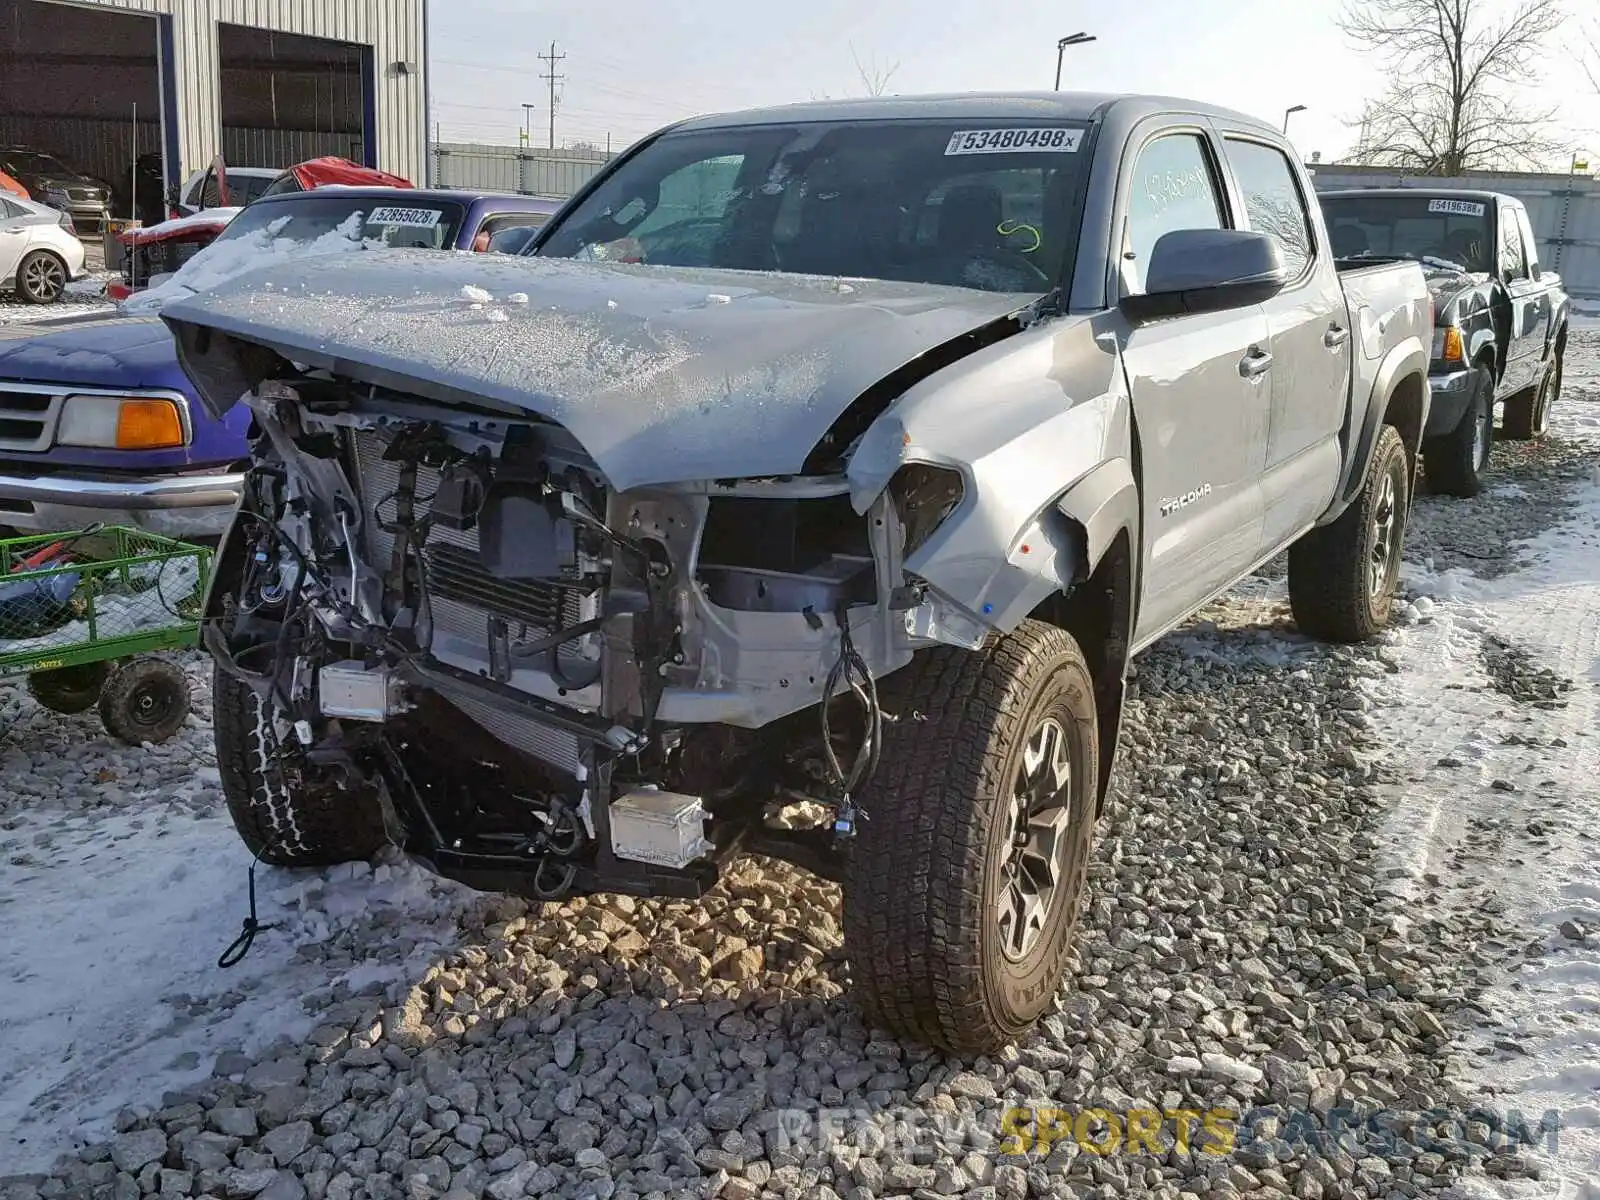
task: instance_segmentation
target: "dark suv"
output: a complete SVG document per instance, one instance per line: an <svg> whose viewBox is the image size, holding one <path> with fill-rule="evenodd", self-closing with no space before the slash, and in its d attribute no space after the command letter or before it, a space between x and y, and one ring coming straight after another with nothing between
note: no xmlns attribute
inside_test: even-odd
<svg viewBox="0 0 1600 1200"><path fill-rule="evenodd" d="M0 169L19 181L28 191L32 199L69 214L79 232L101 230L108 216L109 184L69 167L51 155L24 147L0 147Z"/></svg>

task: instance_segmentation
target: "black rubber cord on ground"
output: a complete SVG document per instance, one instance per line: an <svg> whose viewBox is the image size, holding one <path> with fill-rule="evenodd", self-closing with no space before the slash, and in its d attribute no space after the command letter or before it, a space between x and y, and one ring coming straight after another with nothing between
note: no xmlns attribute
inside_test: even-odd
<svg viewBox="0 0 1600 1200"><path fill-rule="evenodd" d="M219 968L227 969L237 965L249 952L258 933L275 928L274 923L261 923L258 918L255 883L255 870L259 860L259 853L252 861L248 869L248 885L249 915L243 920L240 933L218 958L217 963Z"/></svg>

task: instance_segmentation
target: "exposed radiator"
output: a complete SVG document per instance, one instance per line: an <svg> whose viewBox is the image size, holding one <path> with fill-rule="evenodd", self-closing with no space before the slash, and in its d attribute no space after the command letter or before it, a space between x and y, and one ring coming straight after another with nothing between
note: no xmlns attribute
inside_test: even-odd
<svg viewBox="0 0 1600 1200"><path fill-rule="evenodd" d="M482 568L478 558L478 533L434 526L422 550L428 594L435 632L487 647L489 622L496 617L506 620L513 638L536 638L593 616L598 610L597 599L584 596L579 590L546 583L497 579ZM577 738L484 702L451 698L451 702L500 740L564 769L573 770L580 760ZM380 571L387 569L394 539L373 516L374 507L393 493L399 485L400 465L383 459L383 444L375 434L360 431L351 436L357 484L367 516L366 544L370 562ZM437 491L439 472L419 465L416 475L415 494L422 499ZM574 663L584 658L584 646L574 641L560 650L563 660ZM387 500L383 507L392 520L394 502Z"/></svg>

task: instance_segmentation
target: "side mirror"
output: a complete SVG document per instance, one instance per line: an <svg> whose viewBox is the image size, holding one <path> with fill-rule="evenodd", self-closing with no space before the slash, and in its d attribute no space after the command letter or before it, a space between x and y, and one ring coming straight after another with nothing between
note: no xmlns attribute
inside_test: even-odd
<svg viewBox="0 0 1600 1200"><path fill-rule="evenodd" d="M1139 320L1168 315L1217 311L1260 303L1281 291L1289 279L1277 241L1269 235L1254 231L1199 229L1181 229L1162 234L1153 247L1146 273L1144 294L1123 297L1120 307L1132 319Z"/></svg>

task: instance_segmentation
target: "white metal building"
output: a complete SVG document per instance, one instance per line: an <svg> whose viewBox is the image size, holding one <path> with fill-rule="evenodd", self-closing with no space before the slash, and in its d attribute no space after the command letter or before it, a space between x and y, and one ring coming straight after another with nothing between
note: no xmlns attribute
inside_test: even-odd
<svg viewBox="0 0 1600 1200"><path fill-rule="evenodd" d="M337 154L424 183L426 171L426 0L0 0L0 145L27 145L110 182L129 180L135 154L159 153L167 185L210 163L219 152L233 165L281 167L322 154Z"/></svg>

